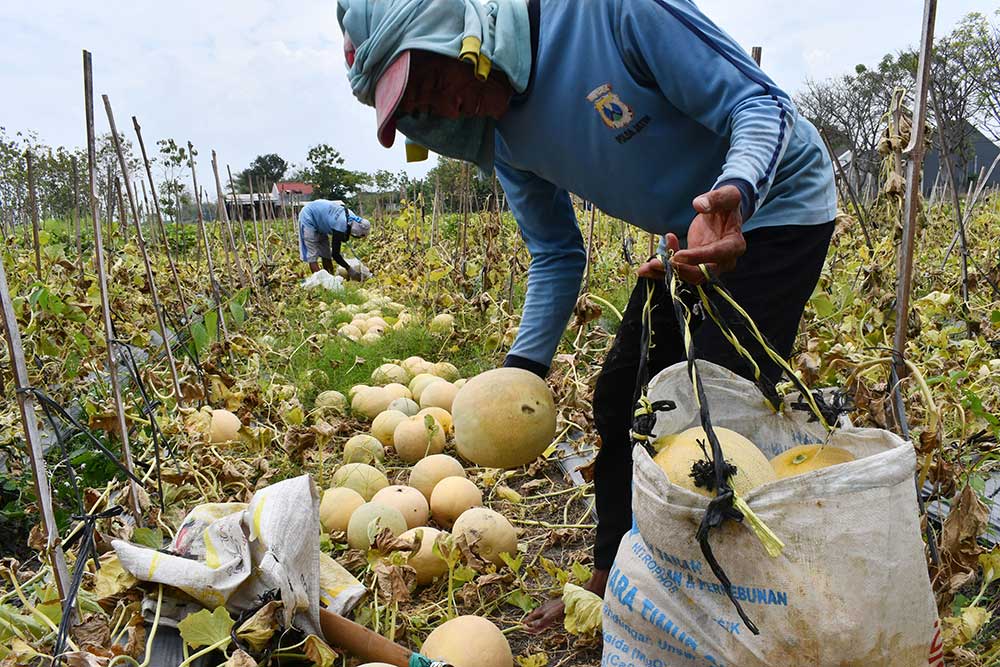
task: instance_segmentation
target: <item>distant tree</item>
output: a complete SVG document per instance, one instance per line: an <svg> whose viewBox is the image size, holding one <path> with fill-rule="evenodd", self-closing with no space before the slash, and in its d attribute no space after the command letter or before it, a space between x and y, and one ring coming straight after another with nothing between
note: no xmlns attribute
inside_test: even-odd
<svg viewBox="0 0 1000 667"><path fill-rule="evenodd" d="M996 140L1000 140L1000 24L979 13L970 13L959 25L949 37L954 47L952 55L956 62L956 66L965 73L965 79L971 86L972 115L978 127ZM1000 9L993 15L1000 18Z"/></svg>
<svg viewBox="0 0 1000 667"><path fill-rule="evenodd" d="M485 178L477 168L465 162L439 156L437 165L430 171L424 180L425 198L428 202L432 201L435 184L438 186L441 199L442 210L446 212L460 211L462 204L462 197L467 194L471 195L470 208L474 211L482 209L486 204L487 199L492 193L492 180Z"/></svg>
<svg viewBox="0 0 1000 667"><path fill-rule="evenodd" d="M163 180L158 189L158 194L163 215L176 221L179 213L178 204L186 203L189 199L185 192L185 175L188 169L188 152L185 146L179 144L172 138L157 140L159 152L159 162L161 169Z"/></svg>
<svg viewBox="0 0 1000 667"><path fill-rule="evenodd" d="M255 189L267 187L282 180L289 168L288 162L275 153L270 153L257 156L251 163L249 167L236 175L237 187L243 193L249 192L249 176L252 176L256 185Z"/></svg>
<svg viewBox="0 0 1000 667"><path fill-rule="evenodd" d="M370 177L367 173L349 170L344 167L345 161L339 152L327 144L319 144L309 149L307 156L307 165L297 174L298 178L314 186L317 197L350 201L353 205L355 196L370 182Z"/></svg>

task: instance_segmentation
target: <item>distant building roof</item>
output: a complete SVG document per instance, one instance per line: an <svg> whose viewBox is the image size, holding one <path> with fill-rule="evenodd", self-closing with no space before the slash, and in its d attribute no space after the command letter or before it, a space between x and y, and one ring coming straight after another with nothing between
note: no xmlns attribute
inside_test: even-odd
<svg viewBox="0 0 1000 667"><path fill-rule="evenodd" d="M312 185L302 182L280 182L275 185L279 193L287 193L303 195L309 195L313 194L314 189Z"/></svg>

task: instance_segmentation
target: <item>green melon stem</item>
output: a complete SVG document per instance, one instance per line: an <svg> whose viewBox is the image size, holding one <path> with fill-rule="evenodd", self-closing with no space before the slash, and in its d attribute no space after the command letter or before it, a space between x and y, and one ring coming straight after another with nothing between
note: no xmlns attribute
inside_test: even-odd
<svg viewBox="0 0 1000 667"><path fill-rule="evenodd" d="M771 529L755 514L747 503L738 495L734 493L734 499L733 503L734 507L742 513L749 526L764 547L769 556L773 558L779 557L784 549L785 545Z"/></svg>

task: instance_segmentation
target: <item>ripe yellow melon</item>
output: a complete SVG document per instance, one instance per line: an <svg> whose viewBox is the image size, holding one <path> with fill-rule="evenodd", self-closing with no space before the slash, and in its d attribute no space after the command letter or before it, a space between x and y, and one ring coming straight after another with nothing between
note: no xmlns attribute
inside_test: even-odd
<svg viewBox="0 0 1000 667"><path fill-rule="evenodd" d="M436 420L428 416L414 416L408 418L397 425L393 433L393 442L397 455L403 460L409 463L413 463L429 455L441 453L444 449L446 440L443 428Z"/></svg>
<svg viewBox="0 0 1000 667"><path fill-rule="evenodd" d="M481 466L504 468L515 468L532 462L550 445L556 431L556 411L551 391L543 380L531 372L515 368L501 368L485 372L469 380L458 392L454 399L452 412L457 450L461 456Z"/></svg>
<svg viewBox="0 0 1000 667"><path fill-rule="evenodd" d="M458 379L460 376L458 369L452 364L448 362L439 362L432 365L432 370L429 371L430 373L448 381L453 382Z"/></svg>
<svg viewBox="0 0 1000 667"><path fill-rule="evenodd" d="M367 327L366 333L376 332L380 333L384 333L388 326L384 319L378 316L374 316L367 319L366 323Z"/></svg>
<svg viewBox="0 0 1000 667"><path fill-rule="evenodd" d="M378 341L381 337L380 333L374 331L370 331L361 336L358 342L365 344L371 344Z"/></svg>
<svg viewBox="0 0 1000 667"><path fill-rule="evenodd" d="M447 381L443 381L429 384L421 394L420 403L420 408L438 407L451 412L454 399L459 389Z"/></svg>
<svg viewBox="0 0 1000 667"><path fill-rule="evenodd" d="M466 473L462 465L457 459L445 454L435 454L419 460L411 469L409 476L409 485L421 492L429 502L431 498L433 490L440 481L449 477L466 477Z"/></svg>
<svg viewBox="0 0 1000 667"><path fill-rule="evenodd" d="M359 384L351 387L348 391L347 396L348 400L352 401L360 391L371 388L371 387L367 385Z"/></svg>
<svg viewBox="0 0 1000 667"><path fill-rule="evenodd" d="M357 329L363 334L367 332L367 321L364 317L356 316L349 324Z"/></svg>
<svg viewBox="0 0 1000 667"><path fill-rule="evenodd" d="M467 383L467 379L465 378L459 378L453 382L456 388L460 388L459 389Z"/></svg>
<svg viewBox="0 0 1000 667"><path fill-rule="evenodd" d="M366 502L364 498L351 488L343 487L334 487L326 490L322 497L319 511L320 521L324 530L328 532L340 531L346 532L350 518L354 511Z"/></svg>
<svg viewBox="0 0 1000 667"><path fill-rule="evenodd" d="M382 386L392 383L407 384L411 379L408 373L399 365L390 363L386 363L378 367L372 374L371 378L374 384Z"/></svg>
<svg viewBox="0 0 1000 667"><path fill-rule="evenodd" d="M402 534L407 528L405 520L399 510L376 502L367 502L356 509L351 516L348 526L347 534L349 547L366 551L371 545L371 537L388 528L394 537Z"/></svg>
<svg viewBox="0 0 1000 667"><path fill-rule="evenodd" d="M659 437L653 445L659 450L654 460L664 471L672 483L707 497L715 497L715 492L696 485L691 475L694 462L708 459L699 442L704 443L705 448L710 454L710 447L704 430L700 427L695 427L678 434ZM722 427L715 427L725 460L736 467L737 472L729 481L736 494L744 495L754 488L778 478L764 454L751 441L738 433Z"/></svg>
<svg viewBox="0 0 1000 667"><path fill-rule="evenodd" d="M350 488L360 494L366 501L370 501L378 491L389 485L384 473L370 465L362 463L347 463L338 468L331 478L331 482L333 486Z"/></svg>
<svg viewBox="0 0 1000 667"><path fill-rule="evenodd" d="M319 410L325 413L329 413L341 415L346 412L348 405L347 399L341 392L332 390L326 390L317 395L314 404L315 409Z"/></svg>
<svg viewBox="0 0 1000 667"><path fill-rule="evenodd" d="M429 518L429 506L427 501L417 489L411 487L399 485L393 485L385 488L376 493L371 501L395 508L403 515L409 529L426 525Z"/></svg>
<svg viewBox="0 0 1000 667"><path fill-rule="evenodd" d="M437 578L444 576L448 570L447 563L439 556L434 553L433 548L434 543L443 532L431 527L422 526L422 527L413 528L403 533L399 538L413 541L419 532L422 536L419 550L410 554L406 563L416 571L418 585L426 585L431 583Z"/></svg>
<svg viewBox="0 0 1000 667"><path fill-rule="evenodd" d="M358 391L353 398L351 405L351 410L355 415L366 419L371 420L386 409L388 405L395 397L383 387L373 387Z"/></svg>
<svg viewBox="0 0 1000 667"><path fill-rule="evenodd" d="M399 398L412 398L412 394L405 384L392 382L384 386L383 389L390 397L390 402Z"/></svg>
<svg viewBox="0 0 1000 667"><path fill-rule="evenodd" d="M443 408L435 406L431 406L420 410L417 414L418 416L429 415L436 419L445 431L446 436L453 433L454 428L452 416L450 412Z"/></svg>
<svg viewBox="0 0 1000 667"><path fill-rule="evenodd" d="M448 477L438 482L432 491L430 505L432 515L437 523L446 528L451 528L455 521L467 510L482 505L482 494L479 488L471 481L463 477Z"/></svg>
<svg viewBox="0 0 1000 667"><path fill-rule="evenodd" d="M776 473L778 478L782 479L843 463L855 460L854 455L842 448L814 444L796 446L771 459L770 463Z"/></svg>
<svg viewBox="0 0 1000 667"><path fill-rule="evenodd" d="M390 410L396 410L401 412L408 416L416 415L420 409L418 404L409 398L402 397L394 400L390 403L387 409Z"/></svg>
<svg viewBox="0 0 1000 667"><path fill-rule="evenodd" d="M454 315L443 313L434 317L429 324L429 329L431 333L438 335L450 335L454 330Z"/></svg>
<svg viewBox="0 0 1000 667"><path fill-rule="evenodd" d="M421 357L417 356L410 356L399 364L409 373L412 379L423 373L427 373L428 371L433 365L428 362Z"/></svg>
<svg viewBox="0 0 1000 667"><path fill-rule="evenodd" d="M360 340L364 334L360 329L352 324L349 324L339 329L339 335L354 341Z"/></svg>
<svg viewBox="0 0 1000 667"><path fill-rule="evenodd" d="M367 434L357 434L349 439L344 445L343 460L344 463L362 463L371 464L382 463L384 460L384 449L382 444L377 438Z"/></svg>
<svg viewBox="0 0 1000 667"><path fill-rule="evenodd" d="M409 417L403 412L389 408L376 416L372 423L371 430L372 436L385 446L393 446L393 433L397 425Z"/></svg>
<svg viewBox="0 0 1000 667"><path fill-rule="evenodd" d="M432 383L445 381L436 375L424 372L413 377L409 384L409 388L412 394L413 399L419 402L424 389Z"/></svg>
<svg viewBox="0 0 1000 667"><path fill-rule="evenodd" d="M442 660L455 667L513 667L513 657L509 643L498 627L488 620L477 616L460 616L442 624L428 636L421 649L421 654L434 660Z"/></svg>
<svg viewBox="0 0 1000 667"><path fill-rule="evenodd" d="M212 444L222 444L238 440L239 435L239 431L242 427L242 423L236 415L229 411L224 409L215 409L211 410L210 440Z"/></svg>
<svg viewBox="0 0 1000 667"><path fill-rule="evenodd" d="M518 543L516 530L504 516L490 509L482 507L474 507L462 513L454 523L452 533L457 538L464 537L472 552L484 560L499 565L504 563L499 554L506 553L513 557L517 554Z"/></svg>

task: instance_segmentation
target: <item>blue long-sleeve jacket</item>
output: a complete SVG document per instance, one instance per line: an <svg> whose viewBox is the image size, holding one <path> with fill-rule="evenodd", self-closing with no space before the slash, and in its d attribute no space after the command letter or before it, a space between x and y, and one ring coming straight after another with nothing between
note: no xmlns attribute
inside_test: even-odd
<svg viewBox="0 0 1000 667"><path fill-rule="evenodd" d="M836 199L831 162L814 127L799 116L792 102L735 42L687 0L538 0L532 9L534 54L530 88L516 99L497 127L495 168L532 257L527 297L518 336L510 355L548 367L575 304L587 258L569 195L569 191L595 203L600 209L655 234L675 233L683 239L694 214L691 203L696 196L724 183L736 184L744 195L744 231L766 226L822 224L836 217Z"/></svg>

